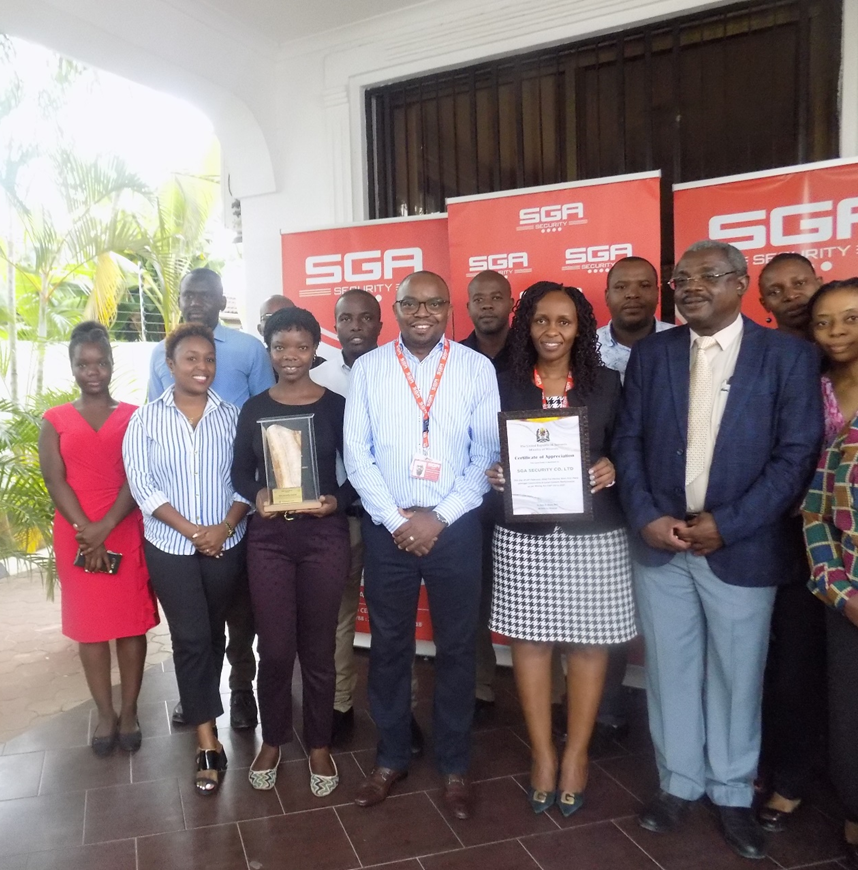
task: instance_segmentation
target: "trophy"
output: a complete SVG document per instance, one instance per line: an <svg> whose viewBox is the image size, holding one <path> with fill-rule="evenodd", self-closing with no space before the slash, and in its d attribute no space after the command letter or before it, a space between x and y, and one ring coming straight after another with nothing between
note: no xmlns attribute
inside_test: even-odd
<svg viewBox="0 0 858 870"><path fill-rule="evenodd" d="M313 422L313 414L266 418L259 421L262 433L267 485L271 494L271 501L262 509L267 513L309 510L321 508Z"/></svg>

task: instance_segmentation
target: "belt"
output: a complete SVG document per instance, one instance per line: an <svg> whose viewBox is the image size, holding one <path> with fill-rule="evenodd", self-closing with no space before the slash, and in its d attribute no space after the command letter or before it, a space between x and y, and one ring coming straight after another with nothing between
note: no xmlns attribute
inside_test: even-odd
<svg viewBox="0 0 858 870"><path fill-rule="evenodd" d="M410 506L412 507L403 508L403 510L410 512L431 512L435 511L437 506Z"/></svg>

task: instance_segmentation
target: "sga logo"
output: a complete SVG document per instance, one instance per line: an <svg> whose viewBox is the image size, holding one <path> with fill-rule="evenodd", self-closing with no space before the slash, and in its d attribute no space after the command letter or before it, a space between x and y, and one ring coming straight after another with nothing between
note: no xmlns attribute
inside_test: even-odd
<svg viewBox="0 0 858 870"><path fill-rule="evenodd" d="M516 267L522 267L526 268L528 265L528 256L526 252L517 252L519 253L499 254L493 254L482 256L473 256L469 258L469 272L478 272L488 270L500 272L512 270Z"/></svg>
<svg viewBox="0 0 858 870"><path fill-rule="evenodd" d="M836 205L832 200L775 207L770 212L758 210L713 216L709 222L709 238L727 242L742 250L751 250L763 248L768 244L775 246L794 246L817 242L824 242L835 238L839 240L852 238L853 228L858 222L858 196L840 200Z"/></svg>
<svg viewBox="0 0 858 870"><path fill-rule="evenodd" d="M621 258L633 256L632 243L619 243L608 245L596 245L588 247L570 248L565 251L566 267L574 266L612 263Z"/></svg>
<svg viewBox="0 0 858 870"><path fill-rule="evenodd" d="M530 226L567 220L571 217L577 219L584 219L584 208L583 203L577 203L566 203L559 205L552 205L540 207L532 207L524 208L519 211L519 226Z"/></svg>
<svg viewBox="0 0 858 870"><path fill-rule="evenodd" d="M418 246L398 249L361 251L343 254L333 254L312 256L305 258L305 279L307 285L321 285L336 284L341 282L356 283L379 280L390 280L395 270L404 270L408 273L423 270L423 251Z"/></svg>

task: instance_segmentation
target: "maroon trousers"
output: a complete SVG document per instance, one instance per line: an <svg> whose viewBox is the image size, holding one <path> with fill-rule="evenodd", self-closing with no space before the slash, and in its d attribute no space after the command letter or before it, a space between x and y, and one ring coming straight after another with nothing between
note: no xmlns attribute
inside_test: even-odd
<svg viewBox="0 0 858 870"><path fill-rule="evenodd" d="M304 738L308 750L330 745L336 675L334 657L338 614L350 563L349 531L346 517L342 513L323 518L302 516L286 522L280 515L268 520L254 514L249 523L247 561L249 583L258 640L259 665L257 689L263 740L270 746L278 746L293 739L291 694L294 663L297 654L302 673Z"/></svg>

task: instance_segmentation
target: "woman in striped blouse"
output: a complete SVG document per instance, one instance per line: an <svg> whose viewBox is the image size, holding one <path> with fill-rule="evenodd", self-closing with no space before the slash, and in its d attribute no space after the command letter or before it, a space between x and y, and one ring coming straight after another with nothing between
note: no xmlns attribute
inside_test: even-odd
<svg viewBox="0 0 858 870"><path fill-rule="evenodd" d="M145 554L153 588L164 610L170 628L178 688L186 722L197 726L198 746L195 786L199 795L215 794L228 761L216 734L215 720L223 711L219 688L225 645L225 614L245 565L245 517L250 504L234 491L230 478L238 410L210 390L216 367L214 339L210 328L190 322L177 328L166 338L166 360L175 381L159 398L140 408L132 415L123 444L123 456L131 492L144 515Z"/></svg>

